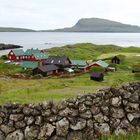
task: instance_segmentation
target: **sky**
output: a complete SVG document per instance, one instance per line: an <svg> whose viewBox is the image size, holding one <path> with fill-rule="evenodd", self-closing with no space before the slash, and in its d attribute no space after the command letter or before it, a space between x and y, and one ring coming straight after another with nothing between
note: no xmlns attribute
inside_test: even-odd
<svg viewBox="0 0 140 140"><path fill-rule="evenodd" d="M38 30L49 29L55 29L59 28L70 27L74 25L79 19L84 18L94 18L92 17L108 19L120 22L135 25L139 25L140 27L140 0L0 0L0 27L18 27L34 29Z"/></svg>

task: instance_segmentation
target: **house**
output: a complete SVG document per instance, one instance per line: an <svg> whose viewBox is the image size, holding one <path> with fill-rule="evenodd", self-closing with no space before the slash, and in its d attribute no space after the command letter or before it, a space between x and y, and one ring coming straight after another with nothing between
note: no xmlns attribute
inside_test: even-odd
<svg viewBox="0 0 140 140"><path fill-rule="evenodd" d="M25 53L25 55L30 56L33 54L40 53L41 53L41 50L37 49L32 49L34 48L30 49L27 49Z"/></svg>
<svg viewBox="0 0 140 140"><path fill-rule="evenodd" d="M33 74L42 74L43 76L54 75L58 73L58 69L59 69L57 66L53 65L44 65L46 66L41 66L34 69L33 70Z"/></svg>
<svg viewBox="0 0 140 140"><path fill-rule="evenodd" d="M22 66L24 69L34 69L41 65L39 62L25 61L23 61Z"/></svg>
<svg viewBox="0 0 140 140"><path fill-rule="evenodd" d="M90 76L91 81L92 80L99 81L103 81L104 79L104 73L102 72L93 72Z"/></svg>
<svg viewBox="0 0 140 140"><path fill-rule="evenodd" d="M50 56L47 58L48 59L43 62L45 66L46 65L55 65L61 67L65 68L63 67L69 67L71 64L71 62L69 58L64 56Z"/></svg>
<svg viewBox="0 0 140 140"><path fill-rule="evenodd" d="M86 60L71 60L71 68L75 68L74 69L76 68L86 71L86 70L88 66L88 64Z"/></svg>
<svg viewBox="0 0 140 140"><path fill-rule="evenodd" d="M47 54L39 53L34 53L36 54L32 54L29 60L30 61L37 61L42 62L43 60L47 60L48 56Z"/></svg>
<svg viewBox="0 0 140 140"><path fill-rule="evenodd" d="M125 57L124 55L116 55L118 56L114 56L111 60L111 62L116 64L120 64L124 61Z"/></svg>
<svg viewBox="0 0 140 140"><path fill-rule="evenodd" d="M21 60L26 61L37 61L42 62L42 61L47 59L48 57L47 53L45 52L44 54L41 50L35 49L27 49L27 51L25 52L21 49L17 49L19 50L11 50L8 55L8 59L11 61L23 61Z"/></svg>
<svg viewBox="0 0 140 140"><path fill-rule="evenodd" d="M93 62L93 66L99 66L105 68L106 68L110 65L104 61L100 60L98 61L94 63Z"/></svg>
<svg viewBox="0 0 140 140"><path fill-rule="evenodd" d="M43 53L41 50L37 49L27 49L24 56L24 60L35 61L39 61L46 60L48 57L47 53Z"/></svg>
<svg viewBox="0 0 140 140"><path fill-rule="evenodd" d="M11 50L8 54L8 60L13 61L19 61L23 60L24 55L24 51L21 49L14 49L16 50Z"/></svg>

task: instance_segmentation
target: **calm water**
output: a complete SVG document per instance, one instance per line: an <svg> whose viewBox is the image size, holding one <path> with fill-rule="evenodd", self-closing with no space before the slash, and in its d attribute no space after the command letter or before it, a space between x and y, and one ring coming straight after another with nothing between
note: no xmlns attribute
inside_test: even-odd
<svg viewBox="0 0 140 140"><path fill-rule="evenodd" d="M15 44L24 46L24 50L26 50L28 48L37 48L44 49L53 47L62 46L67 44L82 43L86 43L86 42L98 44L111 44L120 45L125 47L130 46L135 46L140 47L140 33L65 33L47 32L5 32L0 32L0 42L3 43ZM6 51L0 51L0 54L4 54L8 52Z"/></svg>

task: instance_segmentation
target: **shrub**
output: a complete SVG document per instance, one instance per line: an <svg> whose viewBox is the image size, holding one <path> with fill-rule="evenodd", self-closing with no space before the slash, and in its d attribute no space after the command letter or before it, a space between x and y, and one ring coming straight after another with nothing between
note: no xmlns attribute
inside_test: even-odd
<svg viewBox="0 0 140 140"><path fill-rule="evenodd" d="M80 73L81 71L81 70L77 68L75 69L74 70L75 73Z"/></svg>
<svg viewBox="0 0 140 140"><path fill-rule="evenodd" d="M7 55L2 55L0 58L3 60L8 60L8 59Z"/></svg>
<svg viewBox="0 0 140 140"><path fill-rule="evenodd" d="M140 72L140 63L138 63L134 65L132 67L132 72Z"/></svg>
<svg viewBox="0 0 140 140"><path fill-rule="evenodd" d="M32 78L38 78L36 79L42 78L44 77L40 74L35 74L37 75L33 75Z"/></svg>
<svg viewBox="0 0 140 140"><path fill-rule="evenodd" d="M32 74L32 70L30 69L25 69L27 70L23 69L22 69L20 73L25 74L33 75Z"/></svg>
<svg viewBox="0 0 140 140"><path fill-rule="evenodd" d="M109 67L112 67L117 68L117 65L114 63L109 63Z"/></svg>

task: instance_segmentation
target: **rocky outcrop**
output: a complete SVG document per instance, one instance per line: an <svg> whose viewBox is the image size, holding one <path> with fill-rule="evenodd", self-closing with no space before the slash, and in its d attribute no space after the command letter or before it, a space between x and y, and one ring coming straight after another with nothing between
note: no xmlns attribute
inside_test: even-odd
<svg viewBox="0 0 140 140"><path fill-rule="evenodd" d="M70 99L66 100L59 104L54 104L53 102L49 102L35 105L33 104L24 105L16 104L7 104L0 107L0 140L30 140L34 139L39 140L76 140L74 139L81 140L91 140L95 138L99 137L103 135L108 135L113 133L118 134L126 134L140 129L140 83L131 83L120 87L113 87L105 89L99 90L94 94L83 95L78 97L74 99Z"/></svg>
<svg viewBox="0 0 140 140"><path fill-rule="evenodd" d="M0 50L15 49L22 48L24 48L22 46L18 45L10 44L6 44L0 43Z"/></svg>

